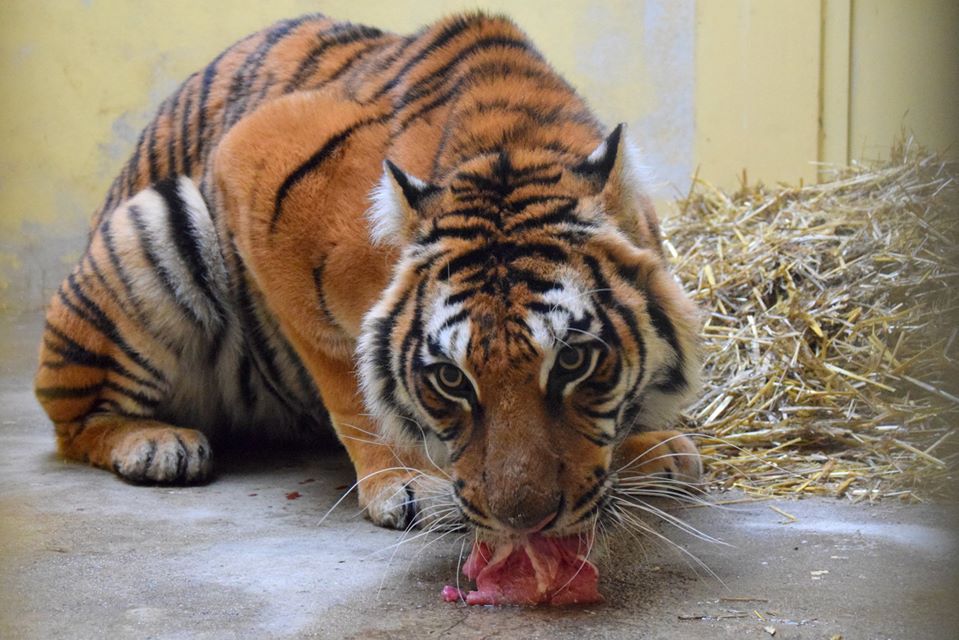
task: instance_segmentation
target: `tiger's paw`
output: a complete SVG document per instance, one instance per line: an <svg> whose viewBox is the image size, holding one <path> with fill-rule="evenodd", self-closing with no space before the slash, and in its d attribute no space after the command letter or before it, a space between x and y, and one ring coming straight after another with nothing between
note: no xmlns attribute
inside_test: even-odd
<svg viewBox="0 0 959 640"><path fill-rule="evenodd" d="M690 438L676 431L660 431L637 434L626 439L616 453L615 467L620 469L619 475L623 477L636 478L660 478L667 482L674 482L678 491L700 482L703 474L702 460L696 446Z"/></svg>
<svg viewBox="0 0 959 640"><path fill-rule="evenodd" d="M152 427L132 430L120 436L112 451L112 468L121 477L134 483L151 483L189 484L205 482L210 477L212 470L212 453L207 437L197 430L168 427Z"/></svg>
<svg viewBox="0 0 959 640"><path fill-rule="evenodd" d="M384 474L382 478L373 478L359 484L359 502L367 517L378 526L401 530L416 528L427 530L452 530L462 527L462 519L453 501L450 483L444 479L424 474L396 473Z"/></svg>

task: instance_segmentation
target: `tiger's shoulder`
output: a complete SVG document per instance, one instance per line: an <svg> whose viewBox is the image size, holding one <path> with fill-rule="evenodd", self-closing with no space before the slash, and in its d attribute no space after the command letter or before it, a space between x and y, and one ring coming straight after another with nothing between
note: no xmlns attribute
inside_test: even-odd
<svg viewBox="0 0 959 640"><path fill-rule="evenodd" d="M465 64L492 51L513 53L518 57L538 61L544 66L537 71L522 63L510 68L521 75L549 76L547 65L522 31L506 17L475 12L447 17L406 36L368 26L339 21L317 14L279 21L236 42L191 76L161 103L153 119L139 134L133 152L115 180L93 223L97 224L104 213L148 186L164 179L184 175L200 184L207 172L211 155L225 135L240 121L264 105L295 92L322 93L356 105L377 106L389 113L394 136L400 136L425 120L435 129L435 113L489 74L504 71L502 60L472 69L469 78L458 74ZM476 105L487 110L493 105Z"/></svg>

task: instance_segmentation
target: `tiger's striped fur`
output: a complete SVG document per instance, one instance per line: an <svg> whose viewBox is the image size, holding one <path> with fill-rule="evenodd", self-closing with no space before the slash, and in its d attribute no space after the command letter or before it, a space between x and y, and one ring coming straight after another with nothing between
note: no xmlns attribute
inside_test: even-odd
<svg viewBox="0 0 959 640"><path fill-rule="evenodd" d="M234 44L162 103L94 219L86 253L51 301L36 380L37 395L55 425L62 454L108 468L133 481L196 482L211 474L210 443L252 436L288 440L313 438L331 423L357 469L361 502L379 525L407 526L424 507L427 490L455 503L464 518L477 527L505 533L542 525L559 532L574 530L601 512L616 477L614 464L658 446L673 452L641 463L641 473L668 472L690 479L698 475L698 456L689 440L661 430L695 392L698 378L697 313L664 266L657 219L636 175L638 164L620 126L607 138L593 114L510 21L477 13L450 18L405 37L312 15L279 23Z"/></svg>

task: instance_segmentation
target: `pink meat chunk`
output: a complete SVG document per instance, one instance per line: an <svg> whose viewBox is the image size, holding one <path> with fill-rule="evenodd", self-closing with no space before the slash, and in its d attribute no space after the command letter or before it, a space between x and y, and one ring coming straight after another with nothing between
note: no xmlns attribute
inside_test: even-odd
<svg viewBox="0 0 959 640"><path fill-rule="evenodd" d="M598 590L598 570L586 558L587 544L580 538L575 536L564 538L551 538L534 534L524 542L510 542L493 545L483 542L477 542L463 567L464 576L476 581L476 590L467 592L449 585L443 589L442 596L446 602L464 601L471 605L536 605L547 604L555 606L603 602Z"/></svg>

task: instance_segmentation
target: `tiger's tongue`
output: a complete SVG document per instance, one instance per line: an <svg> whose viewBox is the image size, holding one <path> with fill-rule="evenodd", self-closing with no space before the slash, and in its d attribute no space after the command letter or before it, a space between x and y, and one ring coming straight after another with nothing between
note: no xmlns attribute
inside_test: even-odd
<svg viewBox="0 0 959 640"><path fill-rule="evenodd" d="M525 605L549 604L553 605L580 604L602 602L602 597L598 591L598 572L595 566L586 559L587 543L578 536L554 538L533 534L524 542L502 543L495 546L484 542L476 542L463 568L463 574L476 582L476 590L466 593L452 586L444 587L443 596L446 601L464 600L469 604L502 605L506 604Z"/></svg>

